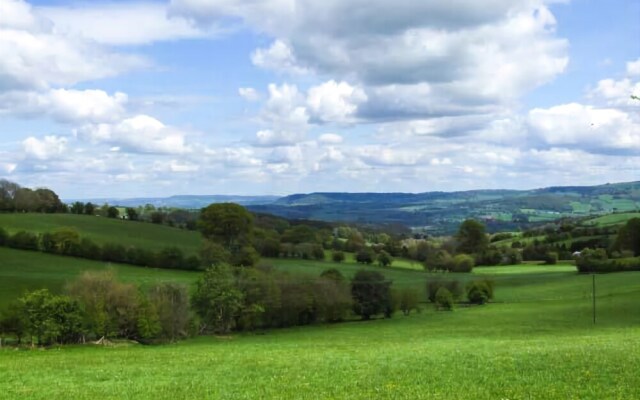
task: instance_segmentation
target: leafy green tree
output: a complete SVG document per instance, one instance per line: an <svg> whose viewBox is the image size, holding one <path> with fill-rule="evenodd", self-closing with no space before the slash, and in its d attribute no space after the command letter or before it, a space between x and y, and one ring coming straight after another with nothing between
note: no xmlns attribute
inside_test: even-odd
<svg viewBox="0 0 640 400"><path fill-rule="evenodd" d="M127 219L131 221L136 221L139 219L139 215L136 209L131 207L127 207L126 210Z"/></svg>
<svg viewBox="0 0 640 400"><path fill-rule="evenodd" d="M338 322L344 320L349 314L353 306L353 300L351 296L349 285L342 279L338 278L339 271L331 272L324 271L314 285L314 306L316 313L318 319L327 322Z"/></svg>
<svg viewBox="0 0 640 400"><path fill-rule="evenodd" d="M321 273L320 277L324 279L329 279L334 281L338 283L342 283L346 282L346 278L344 276L339 270L334 268L330 268L330 269L325 270Z"/></svg>
<svg viewBox="0 0 640 400"><path fill-rule="evenodd" d="M9 239L9 235L5 229L1 227L0 228L0 246L5 246L7 243Z"/></svg>
<svg viewBox="0 0 640 400"><path fill-rule="evenodd" d="M110 218L114 219L119 217L120 212L119 212L118 208L111 206L107 209L107 217Z"/></svg>
<svg viewBox="0 0 640 400"><path fill-rule="evenodd" d="M229 263L231 259L231 254L220 244L216 242L209 240L205 240L203 244L202 248L200 252L200 256L202 263L205 267L217 266L223 264Z"/></svg>
<svg viewBox="0 0 640 400"><path fill-rule="evenodd" d="M243 295L236 285L234 276L229 266L224 264L208 268L203 275L196 283L196 287L191 299L192 307L201 320L202 325L202 330L209 330L218 333L227 333L234 327L234 323L241 310L243 302Z"/></svg>
<svg viewBox="0 0 640 400"><path fill-rule="evenodd" d="M138 338L144 341L148 341L157 337L158 334L162 331L162 327L159 318L157 309L154 303L151 302L143 293L139 293L138 297L136 315L136 325Z"/></svg>
<svg viewBox="0 0 640 400"><path fill-rule="evenodd" d="M26 331L23 308L20 302L13 302L8 305L6 309L0 312L0 339L9 335L14 336L20 344Z"/></svg>
<svg viewBox="0 0 640 400"><path fill-rule="evenodd" d="M334 251L332 254L332 260L335 262L340 263L344 261L346 257L345 258L345 253L341 251Z"/></svg>
<svg viewBox="0 0 640 400"><path fill-rule="evenodd" d="M378 264L382 267L386 267L391 266L392 262L393 264L393 259L390 254L383 250L378 254L377 259Z"/></svg>
<svg viewBox="0 0 640 400"><path fill-rule="evenodd" d="M477 280L470 282L467 286L467 297L470 303L477 304L483 304L487 302L493 298L494 289L493 286L493 282L485 279L486 280Z"/></svg>
<svg viewBox="0 0 640 400"><path fill-rule="evenodd" d="M640 218L632 218L626 222L626 224L619 228L617 237L613 247L617 250L628 250L633 252L634 256L640 256Z"/></svg>
<svg viewBox="0 0 640 400"><path fill-rule="evenodd" d="M486 234L484 225L476 220L468 219L461 224L455 238L458 242L457 251L460 252L470 254L475 254L480 253L486 249L488 245L488 239Z"/></svg>
<svg viewBox="0 0 640 400"><path fill-rule="evenodd" d="M315 243L317 239L316 231L309 226L305 225L298 225L286 230L281 237L281 241L284 243L291 243L295 244L306 243Z"/></svg>
<svg viewBox="0 0 640 400"><path fill-rule="evenodd" d="M91 202L87 202L84 206L84 214L89 215L93 215L95 214L96 206L92 203Z"/></svg>
<svg viewBox="0 0 640 400"><path fill-rule="evenodd" d="M32 344L70 343L77 340L82 334L82 320L78 303L65 296L57 296L53 295L46 289L41 289L27 293L19 299L24 320L25 330L32 338ZM34 336L36 341L33 340Z"/></svg>
<svg viewBox="0 0 640 400"><path fill-rule="evenodd" d="M13 248L25 250L39 250L39 240L37 235L29 232L23 231L19 231L9 237L7 241L7 245Z"/></svg>
<svg viewBox="0 0 640 400"><path fill-rule="evenodd" d="M454 303L453 297L450 291L446 287L442 286L437 291L435 297L435 302L438 310L445 310L449 311L453 309Z"/></svg>
<svg viewBox="0 0 640 400"><path fill-rule="evenodd" d="M354 304L354 312L365 320L369 319L374 315L386 312L391 302L391 294L390 290L392 282L386 279L382 273L376 271L360 270L353 277L351 283L351 292Z"/></svg>
<svg viewBox="0 0 640 400"><path fill-rule="evenodd" d="M188 288L184 285L173 283L160 283L153 286L149 291L149 301L154 307L157 313L160 330L159 334L170 341L174 341L187 336L190 319L189 297Z"/></svg>
<svg viewBox="0 0 640 400"><path fill-rule="evenodd" d="M374 255L371 249L364 247L363 248L359 250L356 254L356 260L358 263L367 264L372 264L374 260Z"/></svg>
<svg viewBox="0 0 640 400"><path fill-rule="evenodd" d="M396 293L397 298L397 302L400 310L402 311L404 315L409 315L411 311L415 310L417 312L421 311L419 307L420 298L419 294L417 290L413 289L404 288L398 293Z"/></svg>
<svg viewBox="0 0 640 400"><path fill-rule="evenodd" d="M199 222L199 228L205 238L212 241L220 243L225 249L233 254L250 242L251 235L253 227L253 216L247 209L237 204L231 203L221 203L210 205L202 210Z"/></svg>
<svg viewBox="0 0 640 400"><path fill-rule="evenodd" d="M70 208L70 212L73 214L82 214L84 213L85 205L81 202L77 201L73 203Z"/></svg>
<svg viewBox="0 0 640 400"><path fill-rule="evenodd" d="M20 189L20 185L9 181L5 179L0 179L0 212L11 212L15 211L15 193Z"/></svg>
<svg viewBox="0 0 640 400"><path fill-rule="evenodd" d="M452 272L458 272L467 273L471 272L474 266L475 262L474 258L466 254L459 254L454 257L453 262L453 267Z"/></svg>

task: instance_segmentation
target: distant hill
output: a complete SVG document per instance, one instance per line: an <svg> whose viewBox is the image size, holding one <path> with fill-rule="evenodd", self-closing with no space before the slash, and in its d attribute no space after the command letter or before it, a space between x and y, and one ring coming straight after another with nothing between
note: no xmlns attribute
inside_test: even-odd
<svg viewBox="0 0 640 400"><path fill-rule="evenodd" d="M268 204L248 206L255 211L270 213L288 218L354 222L369 224L396 223L425 230L435 234L446 234L455 231L460 222L469 217L483 219L491 231L516 229L565 217L579 217L640 210L640 181L592 186L551 187L531 190L481 190L450 192L400 193L317 193L289 195Z"/></svg>
<svg viewBox="0 0 640 400"><path fill-rule="evenodd" d="M67 203L71 203L76 201L89 202L97 204L107 204L124 207L136 207L150 204L156 207L163 207L193 209L199 209L213 203L219 203L230 202L240 204L246 206L258 204L269 204L274 202L280 198L277 196L246 196L224 195L178 195L174 196L161 198L146 197L136 198L108 198L86 199L63 199Z"/></svg>
<svg viewBox="0 0 640 400"><path fill-rule="evenodd" d="M400 193L356 193L334 192L295 194L283 197L271 196L175 196L163 198L109 199L94 199L90 201L100 204L106 203L122 206L135 206L151 204L157 207L172 207L198 209L212 203L233 202L243 205L256 212L267 213L291 219L307 219L323 221L340 221L367 224L399 224L423 230L433 234L449 234L456 230L460 222L467 218L483 219L490 231L513 230L566 217L582 217L640 210L640 181L592 186L551 187L529 190L480 190L449 192Z"/></svg>

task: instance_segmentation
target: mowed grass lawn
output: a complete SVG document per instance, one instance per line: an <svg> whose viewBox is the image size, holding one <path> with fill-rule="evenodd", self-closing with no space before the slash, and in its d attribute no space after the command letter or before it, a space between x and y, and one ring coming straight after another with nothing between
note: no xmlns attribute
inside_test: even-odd
<svg viewBox="0 0 640 400"><path fill-rule="evenodd" d="M455 275L461 278L490 277L496 282L496 302L485 306L461 307L452 312L437 312L428 304L422 313L405 317L398 314L392 319L306 327L220 337L200 337L175 344L154 346L126 345L112 347L74 346L41 350L0 350L0 398L21 399L326 399L634 399L640 396L640 273L620 273L597 276L598 294L598 323L594 326L591 319L591 276L579 275L569 266L522 266L476 268L473 274ZM144 282L159 273L173 274L186 282L198 275L172 271L150 271L145 268L117 266L121 278ZM297 273L316 274L331 263L270 260L278 268ZM386 270L394 282L422 287L429 275L417 271ZM60 264L51 268L54 276L59 269L70 268L69 276L76 274L63 257ZM33 253L0 249L0 258L15 251L14 257ZM360 266L345 264L340 266L348 276ZM40 282L46 284L50 278L44 270ZM30 261L26 260L22 267L28 270ZM0 282L8 281L5 273Z"/></svg>
<svg viewBox="0 0 640 400"><path fill-rule="evenodd" d="M161 225L117 219L112 219L95 216L64 214L40 214L0 213L0 228L4 228L7 232L12 233L23 230L35 233L52 232L61 228L73 228L83 237L89 238L101 245L107 243L117 243L126 246L133 246L156 251L169 246L177 246L189 255L198 253L201 247L202 240L199 232L188 231Z"/></svg>

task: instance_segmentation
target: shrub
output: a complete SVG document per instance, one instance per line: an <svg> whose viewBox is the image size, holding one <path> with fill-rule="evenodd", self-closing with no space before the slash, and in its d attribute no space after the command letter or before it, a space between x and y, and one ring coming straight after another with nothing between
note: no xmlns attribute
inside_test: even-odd
<svg viewBox="0 0 640 400"><path fill-rule="evenodd" d="M4 246L7 242L9 238L9 236L7 232L1 226L0 228L0 246Z"/></svg>
<svg viewBox="0 0 640 400"><path fill-rule="evenodd" d="M439 288L444 286L452 295L454 300L456 301L460 299L463 293L462 287L459 281L455 280L446 280L435 278L427 281L427 297L430 302L435 303L436 299L436 295Z"/></svg>
<svg viewBox="0 0 640 400"><path fill-rule="evenodd" d="M174 246L164 248L157 254L156 259L156 266L159 268L178 269L182 269L184 266L184 255L183 251L179 248Z"/></svg>
<svg viewBox="0 0 640 400"><path fill-rule="evenodd" d="M452 272L459 272L466 273L471 272L474 266L475 262L474 258L469 255L465 254L459 254L454 257L453 262L453 267Z"/></svg>
<svg viewBox="0 0 640 400"><path fill-rule="evenodd" d="M553 265L557 264L558 258L558 253L556 252L547 252L544 256L543 261L544 261L546 265Z"/></svg>
<svg viewBox="0 0 640 400"><path fill-rule="evenodd" d="M391 266L392 262L393 264L393 259L390 254L383 250L382 249L378 255L377 260L378 264L382 267L386 267Z"/></svg>
<svg viewBox="0 0 640 400"><path fill-rule="evenodd" d="M332 260L335 262L340 263L344 261L346 257L345 258L345 253L341 251L334 251L332 254Z"/></svg>
<svg viewBox="0 0 640 400"><path fill-rule="evenodd" d="M391 283L380 272L374 271L360 270L354 276L351 282L351 292L354 304L354 312L365 320L369 319L374 315L383 313L390 317L391 301L391 295L390 291Z"/></svg>
<svg viewBox="0 0 640 400"><path fill-rule="evenodd" d="M29 232L24 231L20 231L9 237L7 244L9 247L18 249L27 250L38 250L38 244L39 240L37 235Z"/></svg>
<svg viewBox="0 0 640 400"><path fill-rule="evenodd" d="M374 259L371 249L363 248L356 253L356 259L357 263L368 264L372 264Z"/></svg>
<svg viewBox="0 0 640 400"><path fill-rule="evenodd" d="M493 282L489 280L478 280L470 282L467 286L467 297L470 303L477 304L483 304L487 302L493 298Z"/></svg>
<svg viewBox="0 0 640 400"><path fill-rule="evenodd" d="M436 293L435 298L435 302L438 310L445 310L449 311L453 309L454 304L453 297L450 291L444 287L440 287Z"/></svg>
<svg viewBox="0 0 640 400"><path fill-rule="evenodd" d="M398 308L402 311L404 315L409 315L411 311L415 310L416 312L420 312L419 305L419 294L417 290L413 289L409 289L405 288L398 292L393 293L396 295L397 299Z"/></svg>
<svg viewBox="0 0 640 400"><path fill-rule="evenodd" d="M77 253L79 257L95 260L99 260L101 257L101 250L99 246L90 239L86 238L82 238L78 246Z"/></svg>
<svg viewBox="0 0 640 400"><path fill-rule="evenodd" d="M127 262L127 252L124 246L120 244L114 243L104 243L102 250L102 261L112 262L123 263Z"/></svg>

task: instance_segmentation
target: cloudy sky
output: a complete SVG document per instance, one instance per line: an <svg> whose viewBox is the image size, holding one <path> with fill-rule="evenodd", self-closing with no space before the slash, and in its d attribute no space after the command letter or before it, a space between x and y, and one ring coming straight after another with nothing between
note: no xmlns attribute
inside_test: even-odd
<svg viewBox="0 0 640 400"><path fill-rule="evenodd" d="M635 0L447 0L201 0L84 2L0 0L0 176L27 186L48 186L66 198L157 196L177 194L283 194L318 191L396 191L415 192L488 188L527 188L640 180L640 102L630 97L640 94L640 3Z"/></svg>

